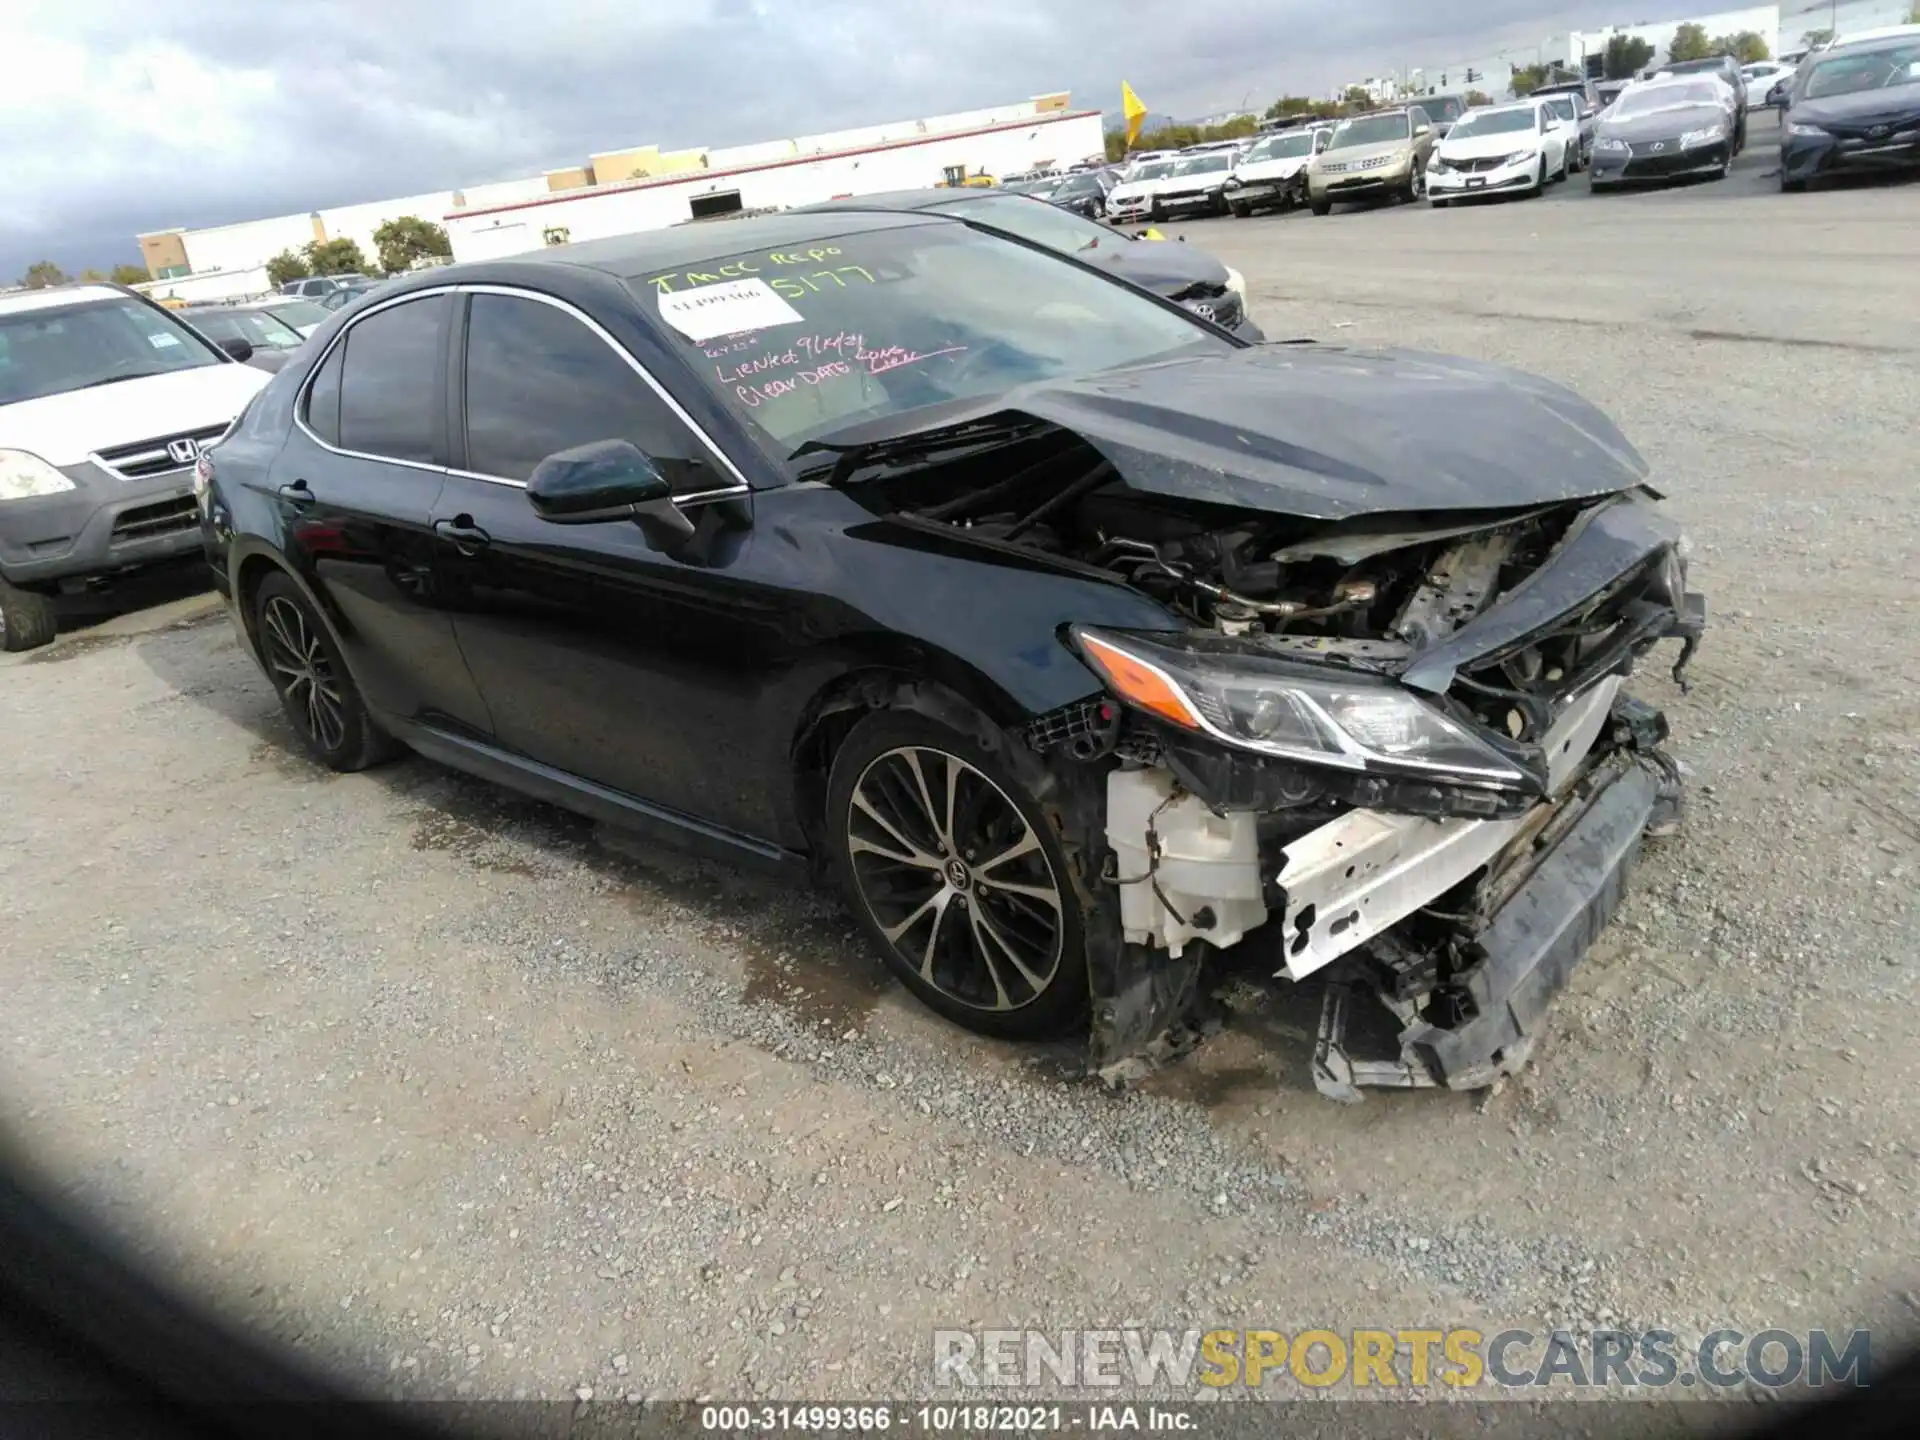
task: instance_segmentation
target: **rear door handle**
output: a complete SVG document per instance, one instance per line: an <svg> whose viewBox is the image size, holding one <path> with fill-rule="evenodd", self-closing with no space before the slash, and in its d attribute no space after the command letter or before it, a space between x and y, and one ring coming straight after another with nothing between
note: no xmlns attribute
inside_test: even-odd
<svg viewBox="0 0 1920 1440"><path fill-rule="evenodd" d="M281 500L297 508L301 508L314 504L316 499L303 478L277 488L276 493Z"/></svg>
<svg viewBox="0 0 1920 1440"><path fill-rule="evenodd" d="M485 530L473 524L471 516L461 515L453 518L434 521L432 528L436 535L450 542L460 554L469 556L477 554L489 545L491 537Z"/></svg>

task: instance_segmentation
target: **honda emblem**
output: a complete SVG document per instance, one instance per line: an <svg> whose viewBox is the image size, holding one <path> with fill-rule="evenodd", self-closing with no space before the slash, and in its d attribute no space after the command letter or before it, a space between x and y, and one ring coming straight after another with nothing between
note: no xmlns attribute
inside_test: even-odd
<svg viewBox="0 0 1920 1440"><path fill-rule="evenodd" d="M1666 142L1653 142L1649 148L1654 152L1660 152L1666 150Z"/></svg>
<svg viewBox="0 0 1920 1440"><path fill-rule="evenodd" d="M1214 307L1207 303L1198 303L1192 306L1193 313L1201 318L1211 321L1217 317Z"/></svg>
<svg viewBox="0 0 1920 1440"><path fill-rule="evenodd" d="M167 441L167 452L170 459L180 465L191 464L198 458L200 451L197 441L190 437L185 437Z"/></svg>

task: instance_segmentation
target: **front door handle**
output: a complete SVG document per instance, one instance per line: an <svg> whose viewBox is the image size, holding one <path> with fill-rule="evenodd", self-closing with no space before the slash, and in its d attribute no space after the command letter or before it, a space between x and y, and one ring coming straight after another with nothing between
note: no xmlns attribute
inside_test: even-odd
<svg viewBox="0 0 1920 1440"><path fill-rule="evenodd" d="M278 487L276 494L283 501L296 508L304 508L315 503L315 497L304 479L299 479L291 483Z"/></svg>
<svg viewBox="0 0 1920 1440"><path fill-rule="evenodd" d="M474 524L470 516L462 514L453 518L435 521L432 528L436 535L450 542L459 553L466 556L476 555L490 544L490 535L483 529Z"/></svg>

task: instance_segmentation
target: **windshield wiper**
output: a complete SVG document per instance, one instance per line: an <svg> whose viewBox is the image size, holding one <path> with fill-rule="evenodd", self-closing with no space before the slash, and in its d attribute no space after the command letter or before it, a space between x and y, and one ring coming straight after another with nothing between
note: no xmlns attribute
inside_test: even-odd
<svg viewBox="0 0 1920 1440"><path fill-rule="evenodd" d="M106 376L73 388L80 389L95 388L101 386L168 373L163 370L154 370L136 371Z"/></svg>

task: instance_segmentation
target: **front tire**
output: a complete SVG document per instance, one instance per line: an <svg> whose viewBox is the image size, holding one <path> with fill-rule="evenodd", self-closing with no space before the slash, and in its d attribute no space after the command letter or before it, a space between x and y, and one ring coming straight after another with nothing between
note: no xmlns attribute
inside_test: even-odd
<svg viewBox="0 0 1920 1440"><path fill-rule="evenodd" d="M0 651L15 652L37 648L51 642L57 634L58 622L53 596L38 591L20 588L0 580Z"/></svg>
<svg viewBox="0 0 1920 1440"><path fill-rule="evenodd" d="M1087 989L1083 922L1063 851L1040 806L1002 760L969 736L917 713L886 711L861 720L838 750L829 776L825 829L834 869L850 906L893 973L931 1009L969 1030L997 1038L1029 1039L1059 1034L1084 1017Z"/></svg>
<svg viewBox="0 0 1920 1440"><path fill-rule="evenodd" d="M308 753L318 762L336 771L355 772L395 757L403 747L374 723L332 636L297 586L283 574L275 573L262 581L254 598L254 631L268 675L286 716Z"/></svg>
<svg viewBox="0 0 1920 1440"><path fill-rule="evenodd" d="M1544 195L1549 179L1546 158L1542 154L1538 164L1538 171L1534 184L1526 193L1526 198L1536 198Z"/></svg>
<svg viewBox="0 0 1920 1440"><path fill-rule="evenodd" d="M1317 217L1324 217L1330 214L1333 208L1330 200L1318 199L1311 199L1310 208L1312 214Z"/></svg>
<svg viewBox="0 0 1920 1440"><path fill-rule="evenodd" d="M1253 211L1251 206L1234 201L1230 206L1232 215L1236 218L1247 218L1251 216Z"/></svg>

